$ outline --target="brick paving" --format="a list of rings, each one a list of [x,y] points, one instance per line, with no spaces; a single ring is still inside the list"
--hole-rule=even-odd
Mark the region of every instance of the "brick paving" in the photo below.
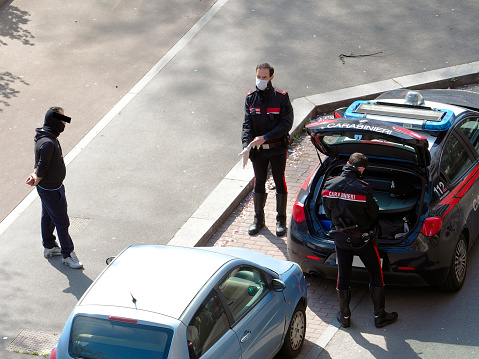
[[[287,259],[287,253],[286,236],[277,237],[275,233],[276,219],[276,204],[274,183],[271,176],[267,182],[267,189],[268,195],[265,207],[266,226],[255,236],[248,236],[248,227],[253,222],[254,210],[253,201],[251,193],[246,197],[212,237],[205,246],[228,246],[241,247],[267,254],[280,259]],[[307,277],[308,292],[307,325],[306,338],[303,349],[298,358],[304,358],[336,315],[339,309],[335,287],[335,281],[312,277]],[[295,142],[289,152],[285,174],[288,191],[288,225],[294,202],[300,187],[318,163],[317,153],[308,136],[303,132]]]
[[[261,230],[259,234],[252,237],[247,234],[248,227],[252,223],[254,214],[252,194],[250,193],[241,203],[211,238],[205,246],[233,246],[246,248],[267,254],[277,258],[287,259],[286,236],[279,238],[275,235],[276,209],[274,182],[271,177],[267,183],[268,196],[265,208],[266,222],[266,227]],[[307,324],[306,338],[302,352],[298,357],[300,359],[309,358],[308,353],[324,331],[335,317],[339,309],[335,287],[335,281],[313,277],[307,277],[308,293]],[[317,152],[304,131],[293,144],[288,156],[286,171],[286,180],[288,188],[288,222],[292,211],[292,207],[300,187],[318,163]],[[479,86],[477,83],[465,86],[459,89],[479,92]]]

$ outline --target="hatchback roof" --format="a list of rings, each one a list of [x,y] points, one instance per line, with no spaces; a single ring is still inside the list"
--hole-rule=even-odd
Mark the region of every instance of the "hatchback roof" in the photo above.
[[[208,280],[226,263],[236,258],[226,254],[212,252],[204,249],[157,245],[133,245],[124,250],[105,270],[96,280],[77,305],[92,305],[121,307],[149,311],[169,316],[178,319],[186,308]]]

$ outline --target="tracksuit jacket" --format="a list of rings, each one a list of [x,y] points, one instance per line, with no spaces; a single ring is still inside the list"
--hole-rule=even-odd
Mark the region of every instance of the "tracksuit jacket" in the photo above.
[[[41,128],[37,128],[34,140],[35,142],[35,163],[34,168],[37,168],[37,176],[43,178],[39,183],[42,188],[49,189],[55,189],[61,186],[66,175],[66,170],[61,147],[56,135]]]

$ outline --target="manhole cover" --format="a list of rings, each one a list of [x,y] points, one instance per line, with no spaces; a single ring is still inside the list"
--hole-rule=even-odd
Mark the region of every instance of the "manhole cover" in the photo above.
[[[70,222],[69,233],[72,234],[79,234],[85,228],[89,221],[89,219],[87,218],[70,217]]]
[[[30,330],[23,329],[17,336],[9,345],[7,345],[6,349],[13,352],[23,353],[34,354],[42,355],[49,354],[59,338],[57,334],[50,333]]]

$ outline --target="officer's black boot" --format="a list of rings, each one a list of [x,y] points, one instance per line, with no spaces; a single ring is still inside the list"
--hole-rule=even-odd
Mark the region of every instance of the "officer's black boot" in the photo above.
[[[342,324],[342,326],[346,328],[350,326],[350,320],[351,312],[349,307],[351,295],[351,291],[350,289],[344,290],[338,290],[337,288],[338,299],[339,301],[340,311],[337,316],[338,321]]]
[[[258,233],[265,225],[265,221],[264,208],[267,196],[267,193],[253,193],[254,207],[255,212],[253,224],[249,227],[248,231],[249,235],[253,235]]]
[[[287,194],[276,194],[276,208],[277,212],[276,221],[276,235],[280,237],[285,235],[287,229],[286,228],[286,214],[287,198]]]
[[[398,319],[398,313],[394,312],[389,313],[385,311],[385,287],[378,287],[370,286],[370,290],[374,307],[374,322],[376,327],[380,328],[393,323]]]

